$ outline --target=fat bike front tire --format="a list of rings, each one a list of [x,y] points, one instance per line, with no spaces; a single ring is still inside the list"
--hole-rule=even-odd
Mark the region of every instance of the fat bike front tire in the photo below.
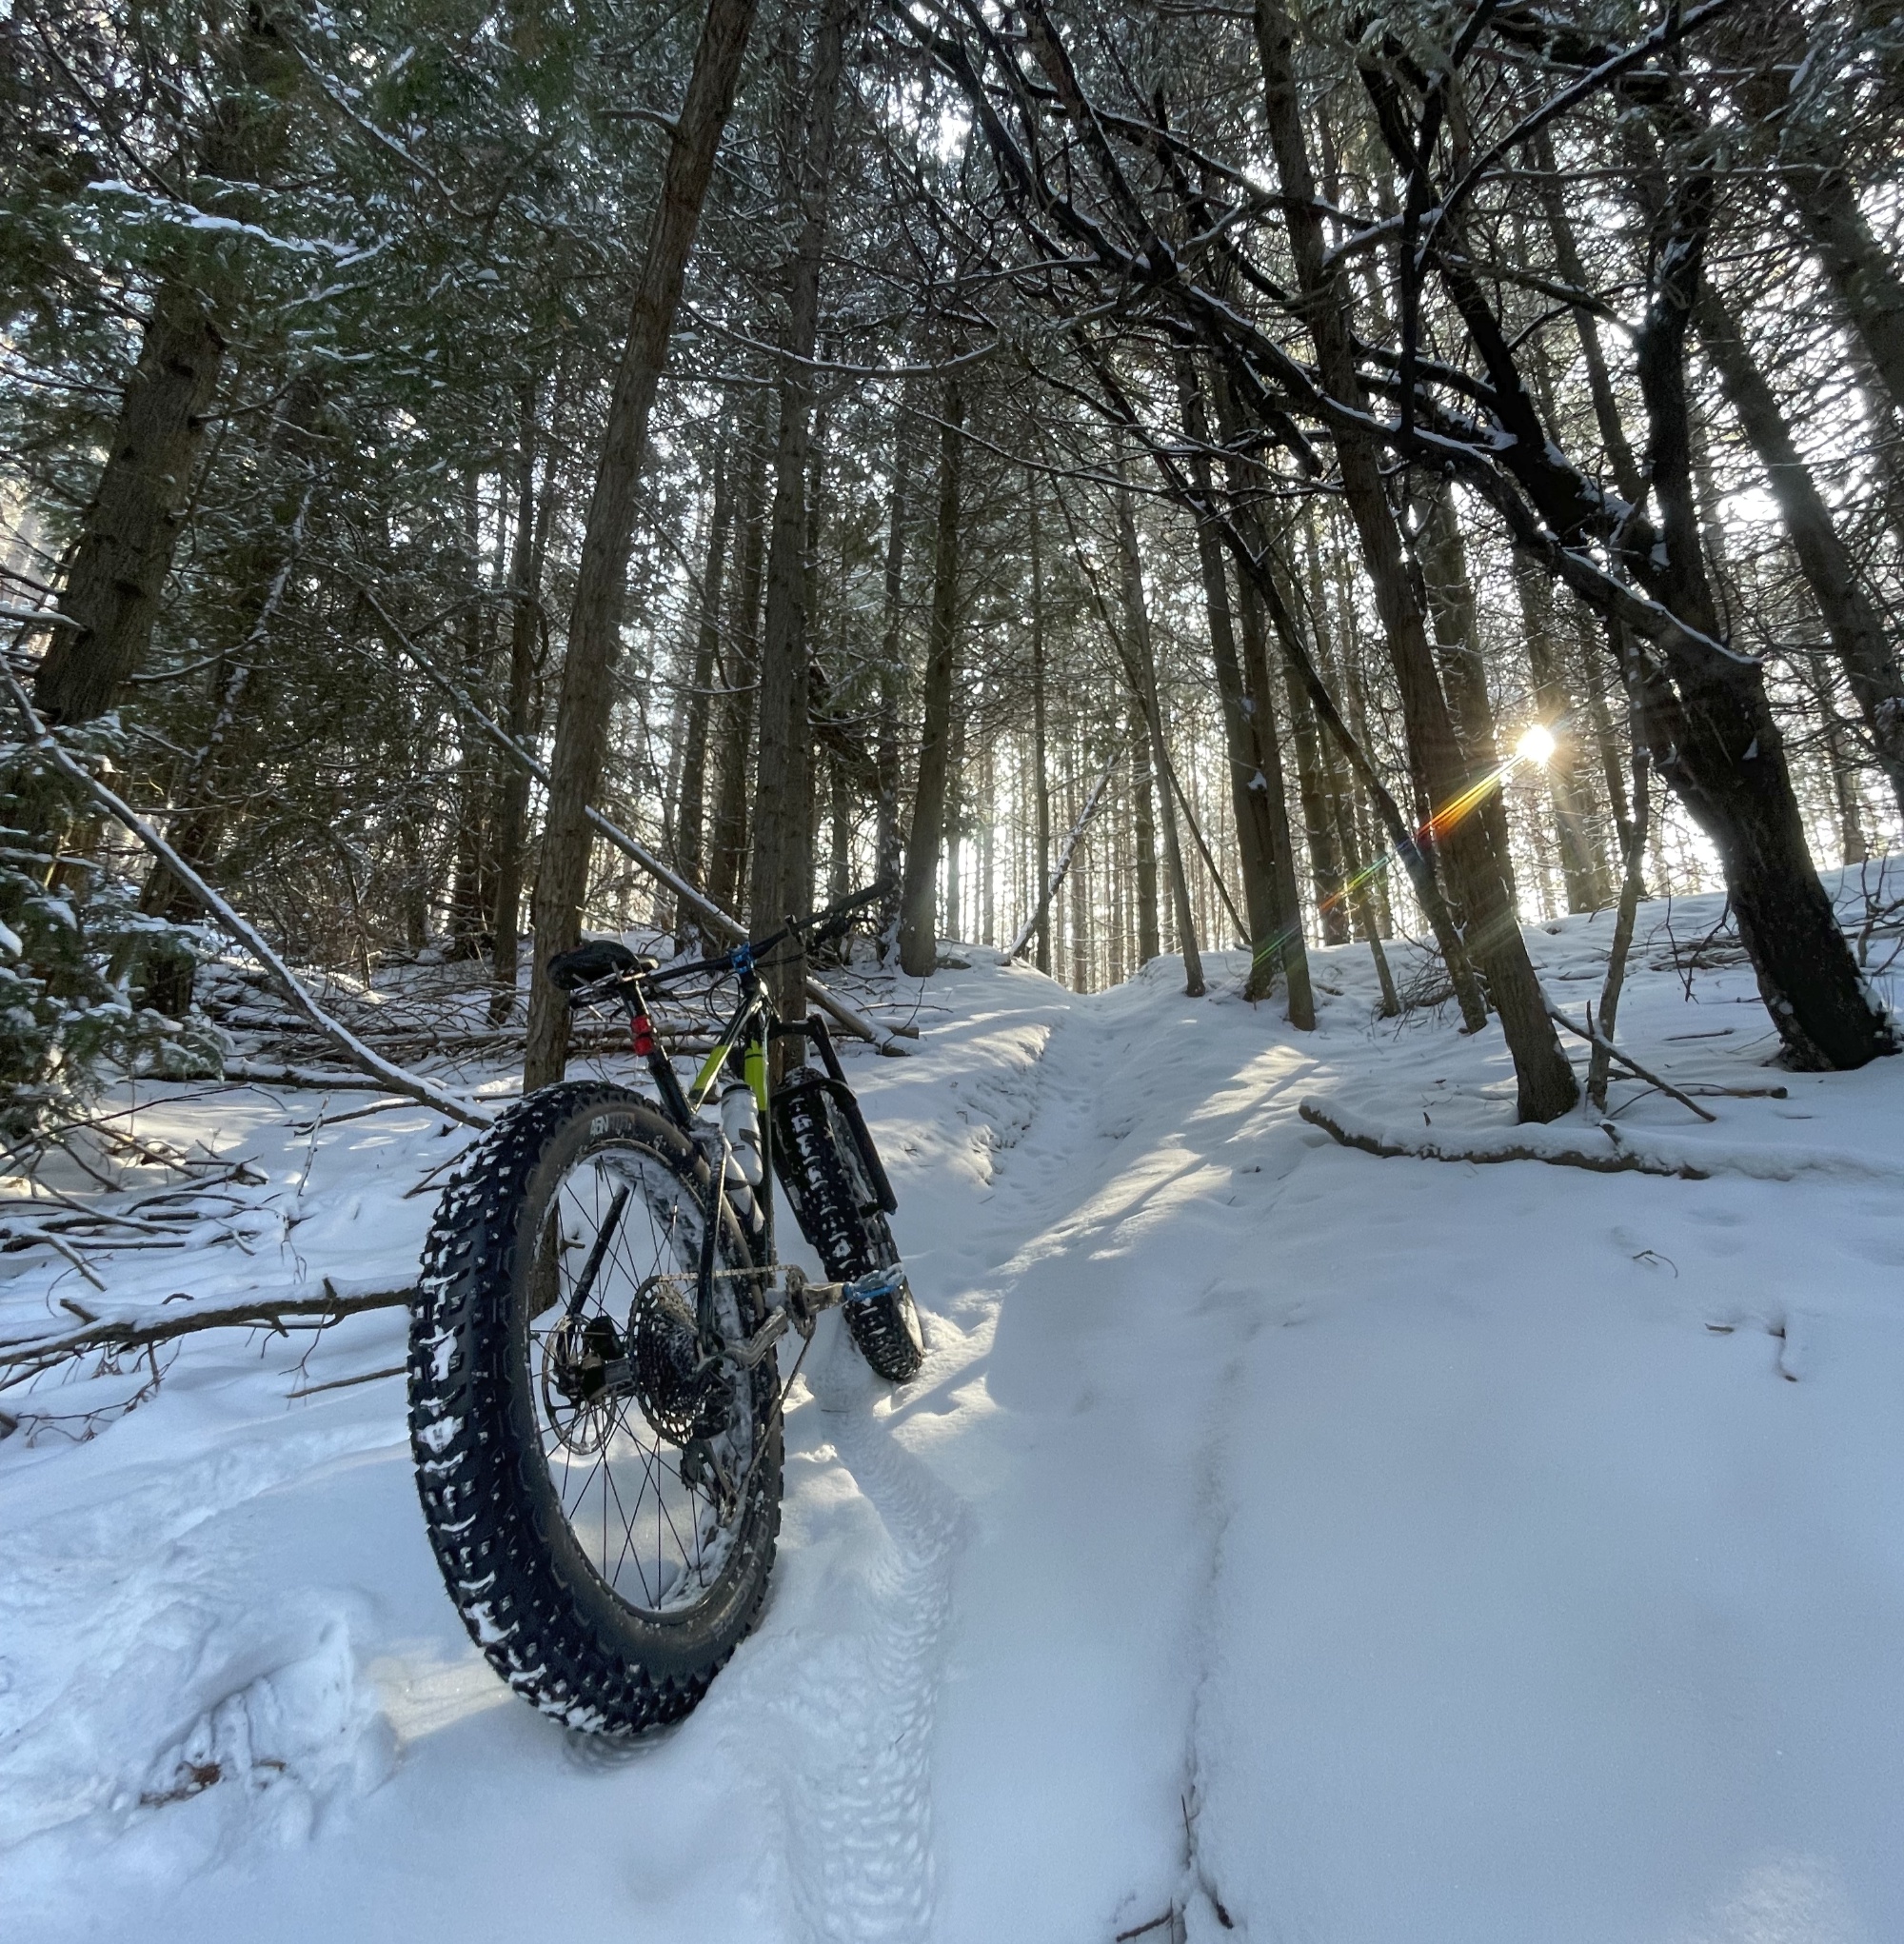
[[[783,1106],[775,1123],[783,1178],[802,1230],[819,1255],[829,1278],[850,1281],[902,1262],[885,1217],[877,1202],[852,1130],[818,1069],[801,1067],[783,1082]],[[923,1334],[909,1284],[902,1274],[896,1292],[845,1305],[846,1323],[855,1344],[874,1372],[890,1382],[906,1382],[918,1374],[923,1359]]]
[[[607,1083],[570,1082],[543,1089],[508,1110],[468,1155],[444,1193],[426,1246],[408,1357],[409,1421],[422,1508],[446,1587],[472,1638],[511,1688],[573,1728],[626,1736],[679,1718],[692,1709],[755,1620],[764,1597],[779,1530],[783,1459],[775,1359],[747,1373],[730,1359],[703,1359],[695,1333],[695,1283],[708,1200],[708,1168],[690,1141],[638,1096]],[[764,1317],[764,1282],[729,1213],[717,1241],[716,1314],[728,1341],[749,1335]]]

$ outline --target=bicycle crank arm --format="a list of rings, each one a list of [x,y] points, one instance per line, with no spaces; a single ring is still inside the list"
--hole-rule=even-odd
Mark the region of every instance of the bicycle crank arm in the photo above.
[[[788,1264],[785,1273],[787,1284],[785,1301],[772,1311],[760,1328],[743,1342],[723,1349],[709,1363],[724,1357],[751,1371],[771,1352],[790,1327],[809,1337],[818,1317],[827,1309],[875,1300],[895,1294],[903,1281],[903,1271],[898,1267],[884,1268],[847,1281],[810,1282],[798,1268]]]

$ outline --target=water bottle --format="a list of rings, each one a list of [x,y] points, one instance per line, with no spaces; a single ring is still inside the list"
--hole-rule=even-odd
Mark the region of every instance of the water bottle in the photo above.
[[[720,1102],[722,1125],[730,1149],[725,1184],[729,1200],[743,1220],[752,1220],[754,1195],[765,1179],[758,1104],[750,1086],[744,1081],[732,1081],[723,1088]]]

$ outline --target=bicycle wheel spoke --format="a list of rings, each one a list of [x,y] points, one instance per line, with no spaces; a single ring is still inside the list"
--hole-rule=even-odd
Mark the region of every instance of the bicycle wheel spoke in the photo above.
[[[544,1247],[552,1252],[560,1321],[529,1329],[531,1357],[536,1359],[539,1444],[565,1518],[592,1568],[618,1596],[648,1610],[672,1611],[699,1597],[718,1580],[730,1546],[710,1479],[691,1484],[683,1474],[682,1449],[715,1410],[721,1427],[711,1434],[723,1478],[751,1479],[757,1454],[750,1407],[731,1395],[708,1396],[683,1306],[700,1261],[706,1213],[675,1169],[641,1149],[612,1148],[587,1156],[558,1184]],[[714,1295],[724,1332],[740,1334],[740,1288],[723,1277]],[[627,1373],[614,1396],[601,1395],[599,1371],[612,1357]],[[641,1590],[619,1591],[630,1570]]]

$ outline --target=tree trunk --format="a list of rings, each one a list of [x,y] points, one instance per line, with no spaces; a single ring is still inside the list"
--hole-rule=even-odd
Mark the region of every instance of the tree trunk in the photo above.
[[[60,597],[59,610],[77,625],[57,629],[34,679],[34,705],[50,724],[85,723],[109,710],[147,652],[188,500],[205,422],[216,390],[236,290],[214,256],[198,261],[183,250],[162,281],[146,322],[140,356],[124,394],[106,459]],[[255,188],[271,179],[286,138],[285,86],[294,59],[262,9],[251,9],[218,38],[210,51],[231,90],[214,104],[190,188],[191,199],[214,220],[257,218]]]
[[[1852,329],[1856,333],[1896,412],[1904,416],[1904,282],[1864,216],[1854,184],[1842,169],[1815,155],[1785,169],[1786,190],[1798,210],[1810,242]],[[1795,138],[1805,148],[1811,144],[1795,130]]]
[[[945,870],[944,930],[949,939],[964,941],[966,933],[963,901],[962,841],[965,833],[964,788],[966,728],[974,707],[971,696],[962,690],[956,650],[952,673],[953,704],[950,717],[944,819],[942,845]]]
[[[1904,814],[1904,683],[1880,617],[1866,593],[1855,565],[1835,526],[1828,507],[1797,448],[1785,417],[1736,325],[1710,285],[1700,294],[1696,315],[1701,342],[1765,474],[1788,536],[1897,803]]]
[[[1140,715],[1135,730],[1146,738],[1155,777],[1178,942],[1184,966],[1186,996],[1200,997],[1205,988],[1179,829],[1171,766],[1163,729],[1160,687],[1130,492],[1121,486],[1117,494],[1117,520],[1129,658],[1128,672]],[[1151,878],[1145,959],[1158,956],[1154,836],[1147,842],[1140,822],[1138,832],[1140,881],[1148,857]],[[1140,818],[1146,805],[1140,796],[1139,805]]]
[[[748,477],[741,523],[741,558],[736,599],[727,628],[727,650],[724,658],[718,792],[713,828],[709,891],[714,903],[724,910],[742,911],[750,851],[748,843],[751,755],[760,657],[760,617],[764,572],[767,464],[764,426],[751,411],[743,444]]]
[[[1255,713],[1239,661],[1223,549],[1214,528],[1206,518],[1197,523],[1197,540],[1216,682],[1224,726],[1226,758],[1252,962],[1244,995],[1254,1001],[1266,995],[1278,965],[1289,955],[1277,891],[1276,837],[1271,816],[1262,745],[1264,729],[1274,749],[1274,719]],[[1207,504],[1212,490],[1207,417],[1195,368],[1186,353],[1178,360],[1178,378],[1193,482]]]
[[[1521,1120],[1548,1121],[1574,1106],[1578,1087],[1546,1011],[1499,866],[1480,826],[1465,819],[1445,831],[1448,853],[1471,929],[1468,947],[1484,974],[1514,1060]],[[1452,802],[1461,787],[1458,751],[1419,611],[1407,583],[1399,541],[1382,481],[1378,449],[1371,439],[1340,435],[1337,446],[1342,486],[1385,628],[1409,735],[1437,806]],[[1323,382],[1333,395],[1359,411],[1365,408],[1339,272],[1328,268],[1292,58],[1293,25],[1277,0],[1257,0],[1255,22],[1263,76],[1267,131],[1285,198],[1284,216]]]
[[[1299,790],[1311,872],[1312,888],[1322,942],[1328,946],[1346,942],[1350,935],[1348,918],[1341,896],[1343,877],[1335,830],[1323,790],[1316,721],[1309,700],[1294,671],[1286,670],[1286,695],[1298,764]]]
[[[878,789],[876,834],[876,879],[889,888],[878,906],[880,950],[883,962],[897,935],[902,841],[900,820],[901,771],[900,717],[904,670],[902,665],[905,533],[909,499],[911,449],[902,414],[895,420],[895,466],[884,564],[883,603],[876,752]]]
[[[661,196],[651,228],[615,384],[583,544],[558,707],[548,804],[534,899],[536,948],[524,1086],[529,1091],[560,1079],[565,1063],[569,1006],[545,976],[548,958],[577,942],[593,843],[586,815],[600,787],[614,698],[613,672],[647,426],[722,131],[730,111],[756,0],[709,0],[683,107],[673,131]]]
[[[1254,585],[1245,576],[1239,579],[1238,619],[1241,640],[1247,698],[1260,763],[1260,786],[1252,779],[1252,794],[1263,797],[1272,832],[1277,950],[1285,974],[1289,1022],[1301,1031],[1315,1027],[1313,988],[1307,958],[1293,832],[1288,814],[1286,775],[1278,732],[1275,684],[1271,672],[1262,603]]]
[[[1622,423],[1612,386],[1596,314],[1587,305],[1576,305],[1573,313],[1601,440],[1618,489],[1630,504],[1638,504],[1644,496],[1644,482]],[[1575,289],[1587,290],[1591,286],[1577,249],[1561,178],[1548,134],[1542,129],[1532,144],[1538,191],[1555,248],[1556,263],[1566,282]]]
[[[901,912],[900,949],[902,969],[910,977],[927,977],[936,969],[939,872],[946,804],[960,572],[963,402],[956,379],[948,382],[943,402],[933,587],[922,704],[922,724],[912,820],[905,856]]]
[[[1069,913],[1071,990],[1081,993],[1089,989],[1090,965],[1089,928],[1090,901],[1087,882],[1088,851],[1081,858],[1075,856],[1069,883]],[[1078,741],[1075,730],[1065,741],[1065,798],[1067,818],[1075,831],[1080,814],[1077,769]]]
[[[1871,855],[1864,829],[1859,786],[1859,769],[1853,740],[1836,709],[1830,672],[1821,656],[1799,649],[1790,659],[1802,671],[1817,704],[1822,731],[1818,752],[1825,774],[1825,783],[1836,807],[1840,840],[1840,863],[1845,865],[1863,864]]]
[[[724,433],[714,460],[713,502],[700,592],[699,618],[684,732],[675,841],[676,869],[685,880],[698,885],[704,882],[704,843],[706,759],[731,519],[731,470]],[[693,928],[693,919],[677,913],[677,927]]]
[[[769,928],[806,908],[811,869],[805,834],[810,827],[807,701],[808,486],[821,268],[825,241],[845,38],[855,0],[823,0],[807,87],[808,116],[795,196],[802,218],[790,270],[787,324],[780,386],[781,413],[776,450],[760,675],[758,753],[754,803],[750,903],[755,927]],[[769,991],[785,1017],[803,1017],[805,961],[797,941],[780,948],[766,973]]]
[[[1485,781],[1498,772],[1500,762],[1496,726],[1476,620],[1475,594],[1468,575],[1465,546],[1449,487],[1440,482],[1427,493],[1416,552],[1460,748],[1463,794],[1484,788],[1474,813],[1482,823],[1510,911],[1517,904],[1505,808],[1498,787]]]
[[[1679,625],[1643,646],[1623,631],[1623,680],[1655,766],[1671,783],[1720,855],[1738,929],[1789,1063],[1804,1070],[1854,1067],[1895,1048],[1888,1023],[1869,995],[1812,863],[1761,665],[1718,645],[1719,623],[1702,562],[1695,499],[1684,352],[1702,268],[1698,249],[1676,249],[1638,334],[1636,365],[1652,425],[1648,471],[1660,512],[1660,537],[1647,559],[1654,595]]]
[[[1552,584],[1532,564],[1516,557],[1515,577],[1528,650],[1534,706],[1537,722],[1554,735],[1555,748],[1545,767],[1568,911],[1579,914],[1599,909],[1608,899],[1606,864],[1583,803],[1575,766],[1581,736],[1578,714],[1569,692],[1560,647],[1556,636]]]
[[[1034,894],[1039,900],[1035,928],[1035,963],[1038,970],[1049,977],[1052,969],[1049,887],[1051,876],[1051,824],[1048,764],[1047,678],[1044,635],[1044,587],[1037,474],[1026,473],[1032,585],[1031,640],[1033,695],[1033,780],[1036,877]]]
[[[460,748],[454,785],[455,843],[446,924],[450,958],[479,957],[490,914],[483,897],[488,848],[490,745],[479,732],[459,724]],[[461,685],[487,710],[487,640],[485,626],[478,476],[473,466],[464,472],[461,510],[466,607],[463,629]]]
[[[554,465],[545,461],[540,501],[536,489],[536,387],[533,382],[524,387],[519,415],[516,526],[509,579],[512,598],[508,680],[504,727],[516,744],[526,746],[531,739],[542,560],[553,506]],[[497,805],[495,901],[490,924],[492,940],[490,1024],[502,1025],[514,1008],[518,974],[521,911],[530,779],[521,764],[505,764]]]
[[[205,422],[218,379],[225,341],[197,290],[182,281],[162,285],[146,326],[140,358],[127,388],[95,497],[89,508],[58,606],[77,625],[58,628],[34,678],[34,705],[50,725],[87,722],[109,711],[147,651],[182,524]]]
[[[1132,750],[1131,781],[1128,799],[1135,866],[1136,944],[1139,964],[1147,963],[1161,953],[1156,851],[1154,757],[1145,712],[1133,685],[1128,723]],[[1119,982],[1119,974],[1114,974],[1111,982]]]

